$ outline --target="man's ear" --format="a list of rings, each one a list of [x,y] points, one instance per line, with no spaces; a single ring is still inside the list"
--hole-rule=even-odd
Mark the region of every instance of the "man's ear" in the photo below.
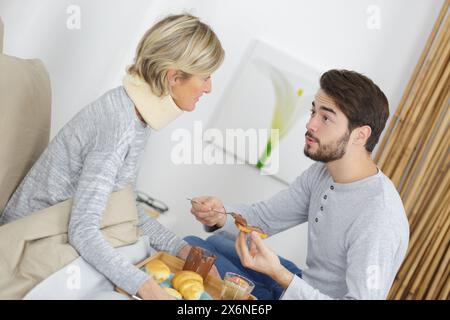
[[[366,125],[359,127],[354,129],[354,135],[353,144],[358,145],[364,146],[367,142],[371,135],[372,131],[370,126]]]

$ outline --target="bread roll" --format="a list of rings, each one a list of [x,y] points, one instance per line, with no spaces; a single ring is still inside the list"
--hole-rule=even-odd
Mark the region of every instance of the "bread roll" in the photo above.
[[[169,278],[171,273],[169,268],[165,263],[160,260],[156,259],[149,261],[145,266],[145,267],[147,271],[157,283],[161,283]]]
[[[176,298],[176,299],[180,299],[180,300],[182,299],[182,295],[176,290],[172,288],[167,287],[163,287],[163,291],[164,290],[170,295]]]
[[[178,271],[172,280],[172,284],[175,289],[179,291],[185,300],[199,300],[203,292],[204,292],[203,279],[200,275],[192,271]]]

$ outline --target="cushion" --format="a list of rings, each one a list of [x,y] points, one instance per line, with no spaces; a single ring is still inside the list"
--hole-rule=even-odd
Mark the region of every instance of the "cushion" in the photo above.
[[[69,199],[7,224],[0,226],[0,299],[21,299],[34,287],[53,273],[59,270],[73,261],[80,255],[69,243],[67,234],[73,200]],[[105,239],[112,247],[119,247],[134,243],[138,240],[139,232],[137,227],[138,219],[134,192],[132,186],[128,186],[110,195],[101,223],[101,231]]]
[[[0,214],[2,213],[7,202],[23,178],[48,144],[50,128],[51,106],[51,92],[49,76],[40,60],[26,60],[0,54],[0,101]]]
[[[4,28],[3,23],[1,17],[0,18],[0,53],[4,52],[3,51],[3,38]]]

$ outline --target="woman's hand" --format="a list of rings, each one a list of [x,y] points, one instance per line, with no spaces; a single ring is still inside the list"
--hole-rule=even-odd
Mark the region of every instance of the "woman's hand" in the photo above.
[[[236,240],[235,247],[241,262],[244,267],[266,274],[280,284],[283,288],[287,288],[292,280],[294,275],[282,265],[281,266],[280,260],[276,253],[264,244],[262,240],[256,232],[251,232],[250,251],[247,246],[246,239],[246,233],[240,232]]]
[[[218,198],[206,196],[201,196],[192,199],[191,203],[192,205],[191,212],[196,218],[199,221],[204,225],[212,227],[212,226],[223,227],[226,221],[226,216],[222,201]]]
[[[175,298],[162,289],[154,280],[150,278],[144,283],[138,291],[138,296],[144,300],[175,300]]]

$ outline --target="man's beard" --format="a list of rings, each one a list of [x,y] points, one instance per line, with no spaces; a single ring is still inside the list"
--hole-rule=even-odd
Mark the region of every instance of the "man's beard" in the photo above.
[[[347,132],[341,137],[335,141],[325,145],[326,144],[322,145],[319,140],[311,135],[308,130],[304,135],[314,140],[317,144],[317,151],[314,153],[311,152],[311,147],[306,143],[304,150],[304,154],[312,160],[326,163],[328,162],[335,161],[341,159],[345,155],[346,147],[350,137],[350,133],[348,129]]]

